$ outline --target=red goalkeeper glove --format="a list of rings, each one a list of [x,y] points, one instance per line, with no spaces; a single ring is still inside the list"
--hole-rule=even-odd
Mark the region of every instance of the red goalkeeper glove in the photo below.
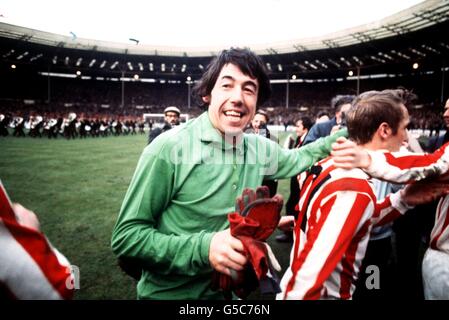
[[[229,214],[228,217],[230,224],[231,235],[242,241],[249,263],[243,271],[234,272],[232,277],[220,273],[214,272],[212,284],[212,288],[216,290],[221,289],[227,298],[231,298],[231,290],[240,298],[245,298],[258,287],[260,281],[267,281],[267,275],[273,275],[273,266],[278,267],[278,264],[265,241],[274,231],[278,224],[283,204],[283,197],[277,194],[270,199],[268,187],[262,186],[255,190],[249,189],[245,189],[242,194],[236,200],[236,212]],[[275,282],[269,281],[276,292],[278,287]]]

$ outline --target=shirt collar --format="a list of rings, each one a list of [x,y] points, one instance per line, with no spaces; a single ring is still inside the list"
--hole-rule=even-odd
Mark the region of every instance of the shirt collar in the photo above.
[[[212,143],[215,145],[220,146],[224,150],[229,150],[233,148],[233,144],[226,142],[221,133],[213,126],[211,122],[207,110],[199,117],[200,123],[200,138],[202,142]],[[244,149],[245,134],[243,134],[243,139],[240,140],[240,143],[237,143],[235,149],[242,153]]]

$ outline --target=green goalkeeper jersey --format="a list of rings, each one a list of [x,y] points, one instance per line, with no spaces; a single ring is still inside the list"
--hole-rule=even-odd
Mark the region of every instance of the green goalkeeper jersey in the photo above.
[[[307,169],[317,161],[328,156],[333,142],[340,136],[347,135],[345,130],[298,149],[283,149],[278,144],[263,137],[253,134],[242,134],[241,139],[225,138],[212,126],[207,111],[201,116],[162,134],[144,149],[123,202],[112,236],[112,249],[117,256],[134,258],[141,262],[143,269],[142,276],[137,286],[138,299],[221,299],[222,295],[210,289],[212,269],[209,262],[209,247],[213,233],[229,228],[227,214],[233,212],[236,197],[246,188],[255,188],[261,185],[263,179],[282,179],[291,177]]]

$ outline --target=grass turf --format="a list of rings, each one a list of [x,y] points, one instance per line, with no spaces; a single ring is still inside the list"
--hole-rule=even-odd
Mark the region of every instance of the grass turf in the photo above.
[[[128,136],[66,140],[61,138],[57,140],[27,138],[0,137],[0,177],[12,200],[36,212],[41,222],[41,227],[52,243],[56,247],[80,270],[80,289],[76,293],[75,299],[136,299],[135,281],[123,273],[117,265],[115,257],[110,248],[111,233],[123,199],[140,155],[147,142],[146,135]],[[290,245],[273,241],[277,232],[268,240],[284,270],[288,263]],[[289,180],[279,181],[278,192],[287,200],[289,193]],[[250,298],[256,299],[273,297],[262,297],[256,292]],[[282,132],[280,136],[281,142],[285,136]]]

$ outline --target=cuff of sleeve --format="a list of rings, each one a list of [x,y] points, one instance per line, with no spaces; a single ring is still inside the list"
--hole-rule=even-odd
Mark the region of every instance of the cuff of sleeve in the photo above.
[[[379,166],[382,166],[382,163],[385,163],[385,157],[383,153],[378,151],[367,150],[365,149],[368,153],[371,159],[370,165],[367,168],[363,169],[365,172],[372,176],[377,177],[376,173],[378,170]]]
[[[209,255],[210,244],[213,236],[216,234],[214,233],[204,233],[202,238],[201,240],[201,244],[200,253],[202,261],[203,262],[205,266],[210,266]]]
[[[402,214],[403,214],[409,210],[414,208],[414,206],[411,206],[405,203],[402,198],[401,193],[402,190],[400,190],[393,194],[391,194],[390,199],[392,206]]]
[[[343,137],[348,138],[348,132],[347,128],[342,128],[344,129],[341,129],[337,131],[332,135],[335,139],[335,140],[340,137]]]
[[[327,154],[326,157],[332,150],[332,144],[340,137],[348,137],[348,132],[346,128],[339,130],[331,135],[314,140],[315,145],[318,149],[319,144],[321,148],[324,147],[324,149]],[[305,146],[308,147],[308,145]]]

